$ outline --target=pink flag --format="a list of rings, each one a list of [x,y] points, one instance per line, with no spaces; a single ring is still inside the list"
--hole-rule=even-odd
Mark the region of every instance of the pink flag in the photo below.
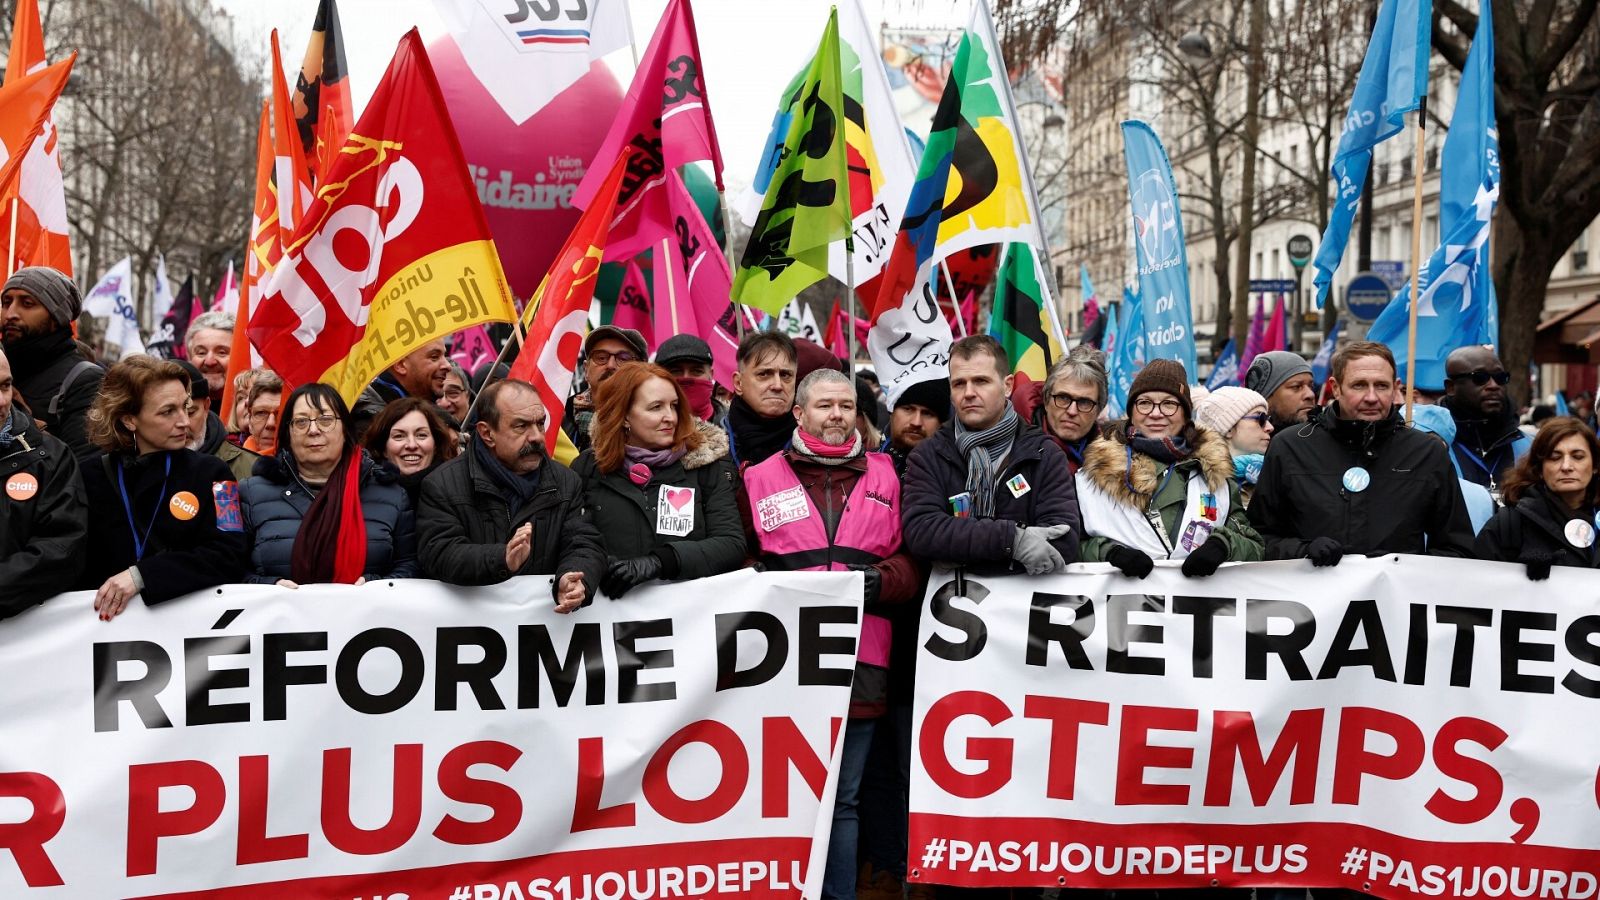
[[[638,331],[644,338],[647,348],[653,353],[659,342],[655,335],[670,335],[675,332],[661,330],[653,324],[651,296],[636,259],[629,261],[618,295],[612,320],[613,325]]]
[[[835,301],[830,312],[828,324],[825,330],[824,344],[830,352],[841,359],[845,359],[849,357],[848,341],[844,329],[844,320],[845,316],[838,301]]]
[[[1244,349],[1240,362],[1240,373],[1246,372],[1255,356],[1264,350],[1264,312],[1261,298],[1257,295],[1254,313],[1250,325]]]
[[[1285,303],[1283,295],[1279,294],[1263,336],[1259,352],[1264,352],[1287,349],[1285,313]]]
[[[665,194],[670,215],[668,235],[653,243],[656,315],[658,320],[668,322],[672,333],[693,333],[705,340],[712,348],[715,379],[726,387],[732,388],[738,344],[735,305],[730,301],[732,278],[730,269],[705,220],[677,171],[667,173]]]
[[[969,291],[967,295],[960,303],[960,314],[964,323],[967,335],[976,333],[976,322],[978,305],[976,291]]]
[[[234,277],[233,262],[229,259],[224,280],[220,283],[211,307],[211,311],[222,311],[233,312],[237,311],[238,297],[237,284]]]
[[[668,173],[689,162],[711,159],[718,190],[722,191],[722,162],[701,73],[699,48],[689,0],[670,0],[638,67],[620,112],[572,201],[577,207],[589,207],[612,160],[625,153],[630,157],[606,251],[607,259],[628,258],[672,233],[670,215],[662,189]]]
[[[464,369],[469,374],[484,362],[495,359],[497,352],[488,333],[486,325],[482,324],[456,333],[453,338],[450,358]]]

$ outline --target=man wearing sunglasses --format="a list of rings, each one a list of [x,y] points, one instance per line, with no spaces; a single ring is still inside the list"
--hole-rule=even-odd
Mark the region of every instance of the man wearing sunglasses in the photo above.
[[[1485,346],[1469,346],[1456,349],[1447,356],[1445,395],[1441,401],[1455,420],[1457,433],[1451,449],[1458,462],[1462,477],[1482,486],[1497,495],[1501,481],[1530,448],[1531,440],[1519,430],[1515,407],[1506,391],[1510,376],[1493,350]]]

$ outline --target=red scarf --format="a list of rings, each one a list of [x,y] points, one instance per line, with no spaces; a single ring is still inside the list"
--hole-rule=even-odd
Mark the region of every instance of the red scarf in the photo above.
[[[301,584],[334,583],[353,583],[364,575],[367,553],[366,527],[359,494],[363,453],[354,447],[346,447],[340,462],[316,496],[301,523],[291,553],[291,580]]]

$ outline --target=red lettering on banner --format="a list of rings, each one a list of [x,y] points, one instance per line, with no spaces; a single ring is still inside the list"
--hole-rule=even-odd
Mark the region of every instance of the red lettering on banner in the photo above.
[[[321,821],[324,834],[332,846],[343,852],[359,855],[375,855],[390,852],[404,845],[415,833],[420,823],[423,746],[419,744],[399,744],[394,747],[393,773],[391,789],[392,807],[389,821],[375,829],[362,829],[353,824],[351,813],[351,748],[335,748],[324,751],[321,802]]]
[[[575,833],[588,830],[634,826],[636,819],[634,803],[628,802],[601,808],[605,778],[603,740],[600,736],[579,739],[576,795],[571,831]]]
[[[1073,800],[1074,796],[1076,767],[1081,726],[1087,724],[1105,726],[1109,720],[1109,703],[1030,695],[1025,698],[1024,717],[1030,719],[1045,719],[1051,722],[1051,733],[1046,795],[1053,799]]]
[[[236,857],[238,865],[307,858],[309,849],[308,834],[304,833],[270,836],[266,834],[269,803],[269,756],[256,755],[239,758],[239,824],[236,842]]]
[[[701,824],[725,815],[737,804],[749,779],[750,767],[745,748],[737,733],[728,725],[712,720],[701,720],[689,724],[672,735],[652,756],[646,767],[642,787],[647,802],[663,817],[684,824]],[[705,744],[718,754],[720,775],[717,785],[709,795],[698,800],[691,800],[680,796],[671,785],[668,774],[671,761],[678,751],[689,744],[697,742]]]
[[[64,794],[56,782],[43,774],[31,772],[0,773],[0,797],[22,798],[30,804],[31,812],[28,818],[20,822],[0,824],[0,847],[10,851],[23,878],[30,887],[58,886],[65,883],[43,847],[56,836],[64,824],[66,813]]]
[[[1152,745],[1149,741],[1149,731],[1196,732],[1198,725],[1198,711],[1191,709],[1178,709],[1131,705],[1123,707],[1118,754],[1115,801],[1119,805],[1184,805],[1188,803],[1189,786],[1152,784],[1144,780],[1145,771],[1152,768],[1187,769],[1192,766],[1194,753],[1193,748]]]
[[[1323,709],[1300,709],[1289,713],[1277,740],[1264,758],[1252,714],[1244,711],[1214,711],[1212,737],[1203,805],[1225,807],[1232,801],[1235,760],[1242,766],[1252,802],[1258,807],[1266,805],[1292,758],[1295,764],[1290,791],[1290,805],[1314,804],[1323,720]]]
[[[433,836],[448,843],[462,845],[494,843],[511,835],[521,822],[523,809],[521,797],[516,790],[503,783],[471,777],[469,767],[481,764],[495,767],[507,773],[523,754],[519,748],[503,742],[486,740],[472,742],[455,747],[445,755],[439,766],[438,783],[441,792],[450,799],[461,803],[486,807],[492,812],[489,818],[480,822],[469,822],[447,814],[433,830]]]
[[[1495,750],[1508,738],[1508,734],[1497,726],[1484,720],[1467,717],[1460,717],[1449,720],[1441,727],[1436,737],[1432,755],[1439,772],[1445,776],[1475,788],[1474,795],[1468,800],[1458,800],[1439,788],[1424,805],[1426,809],[1441,820],[1456,824],[1471,824],[1485,819],[1498,808],[1504,792],[1503,780],[1495,768],[1482,760],[1459,754],[1457,747],[1462,742],[1474,743],[1489,751]]]
[[[1403,780],[1418,771],[1425,756],[1425,740],[1418,726],[1399,714],[1368,707],[1346,707],[1342,711],[1336,752],[1332,802],[1336,804],[1359,805],[1362,776],[1371,775],[1390,780]],[[1369,731],[1388,735],[1397,744],[1393,754],[1376,753],[1366,750],[1366,737]]]
[[[129,877],[156,873],[157,868],[157,848],[161,838],[196,834],[212,825],[219,817],[224,807],[226,789],[220,772],[204,762],[185,760],[158,763],[130,765],[128,772],[128,809],[126,851],[126,873]],[[160,792],[163,787],[189,787],[194,793],[194,801],[184,809],[164,811],[160,808]]]
[[[761,760],[762,818],[786,818],[789,814],[788,774],[791,766],[819,799],[825,786],[828,769],[828,759],[811,747],[791,718],[767,717],[762,722],[762,756]],[[836,717],[831,722],[831,742],[837,743],[842,722]]]
[[[953,796],[971,799],[992,795],[1010,781],[1013,759],[1013,745],[1009,739],[972,737],[967,740],[966,758],[987,764],[980,773],[970,774],[957,770],[945,755],[945,736],[954,719],[967,715],[979,716],[992,726],[1002,723],[1013,717],[1010,709],[994,695],[976,691],[962,691],[949,694],[934,702],[925,715],[919,739],[919,752],[928,775],[945,792]]]

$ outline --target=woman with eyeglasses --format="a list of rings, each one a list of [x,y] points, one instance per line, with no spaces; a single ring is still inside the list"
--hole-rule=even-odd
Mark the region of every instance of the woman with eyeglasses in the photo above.
[[[245,564],[246,541],[240,521],[237,484],[229,467],[218,458],[190,450],[189,377],[178,364],[141,355],[123,360],[110,368],[86,417],[87,436],[103,453],[80,466],[89,508],[88,552],[81,588],[95,590],[94,609],[103,621],[121,614],[136,595],[150,605],[221,584],[238,581]]]
[[[1269,408],[1266,399],[1255,391],[1235,386],[1223,386],[1194,404],[1195,423],[1226,439],[1234,467],[1234,475],[1240,487],[1242,501],[1247,507],[1259,475],[1274,429],[1269,419]]]
[[[295,389],[289,396],[284,420],[279,424],[277,456],[259,461],[255,475],[240,486],[244,524],[251,543],[249,582],[296,588],[301,584],[328,583],[362,584],[369,580],[417,576],[413,506],[393,474],[370,459],[355,442],[349,409],[333,387],[315,382]]]
[[[1532,442],[1531,448],[1506,479],[1502,495],[1507,506],[1496,513],[1476,538],[1475,553],[1479,558],[1524,564],[1530,580],[1548,579],[1553,566],[1600,568],[1600,549],[1596,541],[1597,508],[1600,504],[1600,486],[1595,477],[1596,458],[1600,456],[1600,444],[1594,432],[1574,416],[1548,418]]]
[[[1084,536],[1080,545],[1080,561],[1107,561],[1130,577],[1143,578],[1153,570],[1155,559],[1183,560],[1182,573],[1192,577],[1210,576],[1225,561],[1254,561],[1264,558],[1264,542],[1248,524],[1226,439],[1209,429],[1195,427],[1186,370],[1173,360],[1153,360],[1136,375],[1128,394],[1129,420],[1108,427],[1108,435],[1092,443],[1075,478]]]

